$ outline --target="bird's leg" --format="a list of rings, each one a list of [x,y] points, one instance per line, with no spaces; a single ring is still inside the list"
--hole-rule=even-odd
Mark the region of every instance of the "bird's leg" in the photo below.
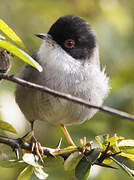
[[[67,139],[68,142],[70,146],[75,146],[75,145],[71,137],[64,124],[61,124],[61,128],[64,134]]]

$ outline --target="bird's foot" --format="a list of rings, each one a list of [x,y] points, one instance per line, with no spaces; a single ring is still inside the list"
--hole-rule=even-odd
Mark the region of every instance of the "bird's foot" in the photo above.
[[[42,163],[43,161],[42,157],[43,153],[43,149],[40,143],[41,142],[38,142],[34,136],[32,136],[31,141],[31,152],[34,154],[38,156],[38,157],[41,161]]]
[[[43,162],[42,156],[43,154],[43,149],[40,143],[41,142],[38,142],[34,135],[34,131],[33,130],[29,132],[24,136],[23,135],[22,140],[29,141],[30,141],[31,147],[30,149],[33,154],[38,156],[39,160],[41,160]]]
[[[25,143],[29,143],[30,144],[30,148],[28,148],[28,152],[29,151],[35,155],[37,155],[40,161],[41,160],[43,162],[42,156],[43,154],[43,149],[41,145],[36,139],[34,136],[34,135],[33,131],[28,132],[26,135],[23,136],[23,137],[15,139],[12,140],[14,145],[13,144],[12,148],[15,153],[18,160],[19,160],[19,148],[23,148],[23,144]]]

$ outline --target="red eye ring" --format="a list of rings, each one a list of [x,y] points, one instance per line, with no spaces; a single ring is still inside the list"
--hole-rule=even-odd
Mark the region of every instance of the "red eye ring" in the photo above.
[[[75,41],[72,39],[67,39],[66,41],[65,39],[64,45],[65,47],[70,49],[74,48],[75,44]]]

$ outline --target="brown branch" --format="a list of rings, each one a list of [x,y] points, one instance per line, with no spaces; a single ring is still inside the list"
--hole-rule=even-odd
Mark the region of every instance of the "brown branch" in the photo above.
[[[110,107],[104,106],[96,106],[89,103],[89,102],[77,97],[75,97],[69,94],[67,94],[60,92],[54,90],[44,86],[29,82],[14,76],[15,75],[12,75],[0,74],[0,79],[4,79],[10,81],[11,81],[20,85],[24,87],[35,89],[40,91],[45,92],[51,95],[59,97],[63,99],[65,99],[73,102],[84,106],[88,108],[94,108],[102,111],[107,113],[116,115],[121,118],[123,118],[134,121],[134,116],[127,113]]]

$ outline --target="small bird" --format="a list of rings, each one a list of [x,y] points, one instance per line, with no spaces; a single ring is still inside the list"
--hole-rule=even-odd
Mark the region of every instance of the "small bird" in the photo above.
[[[93,105],[101,106],[104,100],[107,96],[109,92],[109,79],[104,72],[105,68],[101,69],[100,65],[98,45],[96,41],[96,38],[90,26],[86,21],[81,18],[77,16],[70,15],[66,15],[59,18],[50,28],[47,34],[40,33],[35,35],[38,37],[44,40],[43,41],[39,49],[32,57],[43,67],[43,72],[39,72],[35,69],[27,64],[21,73],[20,77],[28,81],[41,85],[46,86],[57,91],[69,94],[83,99],[87,101]],[[17,85],[15,96],[16,96],[16,101],[26,118],[31,124],[33,129],[33,121],[38,120],[45,121],[51,124],[61,125],[62,129],[66,136],[70,145],[74,145],[74,144],[65,126],[75,124],[79,124],[93,117],[97,110],[92,108],[87,108],[83,106],[48,94],[34,89],[25,88],[19,85]]]

